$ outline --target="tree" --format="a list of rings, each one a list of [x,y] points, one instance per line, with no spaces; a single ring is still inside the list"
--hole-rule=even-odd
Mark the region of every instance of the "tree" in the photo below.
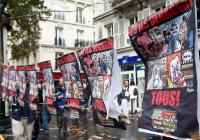
[[[40,32],[39,21],[42,20],[46,20],[50,15],[50,11],[44,4],[44,0],[8,0],[8,11],[7,11],[11,16],[10,20],[14,23],[15,23],[15,30],[10,31],[9,37],[10,45],[12,49],[12,58],[14,59],[18,59],[21,57],[28,56],[30,52],[31,52],[36,50],[38,46],[38,42],[40,38]]]

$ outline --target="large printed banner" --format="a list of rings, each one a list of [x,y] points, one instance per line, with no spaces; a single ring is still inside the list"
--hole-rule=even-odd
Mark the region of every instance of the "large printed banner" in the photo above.
[[[197,115],[197,97],[198,92],[197,75],[200,71],[196,67],[199,62],[197,56],[196,33],[195,6],[192,0],[184,1],[186,0],[180,0],[180,1],[160,11],[130,27],[130,35],[133,47],[141,58],[146,66],[146,85],[143,103],[143,108],[144,110],[142,116],[139,120],[139,130],[144,132],[167,136],[170,137],[179,139],[190,138],[192,134],[199,131],[199,125]]]
[[[71,54],[67,54],[57,59],[56,61],[63,76],[65,85],[67,100],[66,99],[67,107],[70,108],[70,114],[72,118],[79,118],[79,113],[78,109],[82,108],[81,107],[81,100],[84,100],[83,91],[83,87],[82,80],[81,80],[79,67],[76,56],[74,53],[69,53]]]
[[[2,91],[2,99],[5,100],[5,98],[7,95],[8,81],[8,66],[7,65],[3,65],[3,67],[2,74],[3,72],[2,77],[2,81],[1,85]]]
[[[50,61],[43,61],[45,62],[38,63],[38,65],[44,76],[45,94],[46,97],[45,101],[46,99],[46,103],[48,106],[48,110],[49,110],[51,114],[56,114],[56,110],[53,103],[54,101],[54,90],[55,92],[54,83],[54,79],[52,70],[52,66]]]
[[[121,79],[115,79],[113,78],[118,78],[120,74],[119,64],[115,60],[116,55],[114,53],[114,40],[113,38],[109,38],[101,41],[88,47],[84,48],[83,49],[79,51],[79,59],[81,63],[83,70],[84,70],[90,84],[92,91],[92,95],[93,99],[92,102],[94,110],[94,119],[98,125],[99,124],[100,124],[104,126],[126,129],[124,123],[119,121],[119,116],[121,112],[120,113],[119,105],[114,100],[114,99],[121,91],[121,83],[117,83]],[[116,72],[119,71],[119,75],[115,75],[113,72],[114,68]],[[115,88],[116,89],[112,88],[112,83]]]
[[[29,94],[30,108],[33,110],[37,110],[37,106],[35,102],[36,97],[37,99],[38,94],[37,79],[35,65],[28,65],[24,67],[26,68],[25,69],[27,73],[28,78],[29,76],[30,82],[30,89]]]
[[[10,97],[13,97],[15,93],[16,89],[16,70],[14,66],[9,66],[8,69],[8,93]]]
[[[19,93],[18,98],[19,96],[19,102],[20,106],[24,106],[24,102],[23,101],[26,88],[26,80],[25,82],[26,78],[26,74],[25,67],[23,66],[18,66],[16,67],[17,73],[17,75],[19,83],[18,88],[19,86]]]

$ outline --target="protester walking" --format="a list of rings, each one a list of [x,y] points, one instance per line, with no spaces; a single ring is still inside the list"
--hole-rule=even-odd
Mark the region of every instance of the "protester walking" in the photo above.
[[[131,103],[131,114],[133,114],[137,112],[137,100],[138,90],[136,85],[134,81],[131,81],[130,84],[129,91]]]
[[[66,97],[66,93],[64,83],[64,81],[63,78],[59,79],[59,84],[56,90],[57,92],[56,94],[55,107],[57,111],[57,123],[59,130],[59,135],[62,129],[63,129],[64,135],[68,134],[67,133],[67,121],[65,117],[64,118],[65,107],[64,109],[65,105]]]
[[[47,92],[46,94],[45,86],[44,82],[41,82],[38,87],[38,91],[39,95],[38,93],[39,99],[40,108],[41,114],[41,120],[42,120],[41,122],[43,130],[43,133],[46,135],[50,134],[49,133],[49,125],[48,125],[51,119],[51,115],[47,107],[47,104],[45,104],[45,98],[48,94]]]
[[[122,91],[118,96],[118,102],[120,106],[121,112],[121,113],[127,117],[126,123],[128,124],[132,124],[131,123],[129,119],[129,103],[130,99],[129,90],[129,84],[128,80],[124,80],[123,83],[123,87]]]
[[[30,140],[32,139],[32,135],[33,127],[36,116],[36,111],[31,110],[30,107],[29,95],[30,89],[30,80],[28,76],[26,74],[26,87],[25,94],[23,99],[24,103],[24,105],[23,107],[18,105],[18,102],[16,106],[12,106],[12,113],[11,111],[12,117],[12,129],[13,133],[15,136],[15,140],[21,140],[25,139]]]

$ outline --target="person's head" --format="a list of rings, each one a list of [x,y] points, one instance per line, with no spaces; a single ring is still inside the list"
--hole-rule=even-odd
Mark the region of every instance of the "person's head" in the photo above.
[[[129,81],[128,80],[124,80],[123,83],[123,85],[126,89],[129,85]]]
[[[59,80],[59,84],[60,86],[64,86],[64,82],[63,78],[60,78]]]
[[[130,86],[136,85],[135,84],[135,82],[133,80],[130,82]]]

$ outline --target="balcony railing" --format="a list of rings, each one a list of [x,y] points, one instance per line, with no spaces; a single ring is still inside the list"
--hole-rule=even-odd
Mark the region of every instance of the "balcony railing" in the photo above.
[[[53,45],[64,47],[65,45],[65,39],[63,39],[59,37],[60,38],[55,37],[55,44]]]
[[[76,49],[78,46],[78,48],[85,47],[93,43],[91,42],[93,41],[85,40],[75,39],[75,45]]]

